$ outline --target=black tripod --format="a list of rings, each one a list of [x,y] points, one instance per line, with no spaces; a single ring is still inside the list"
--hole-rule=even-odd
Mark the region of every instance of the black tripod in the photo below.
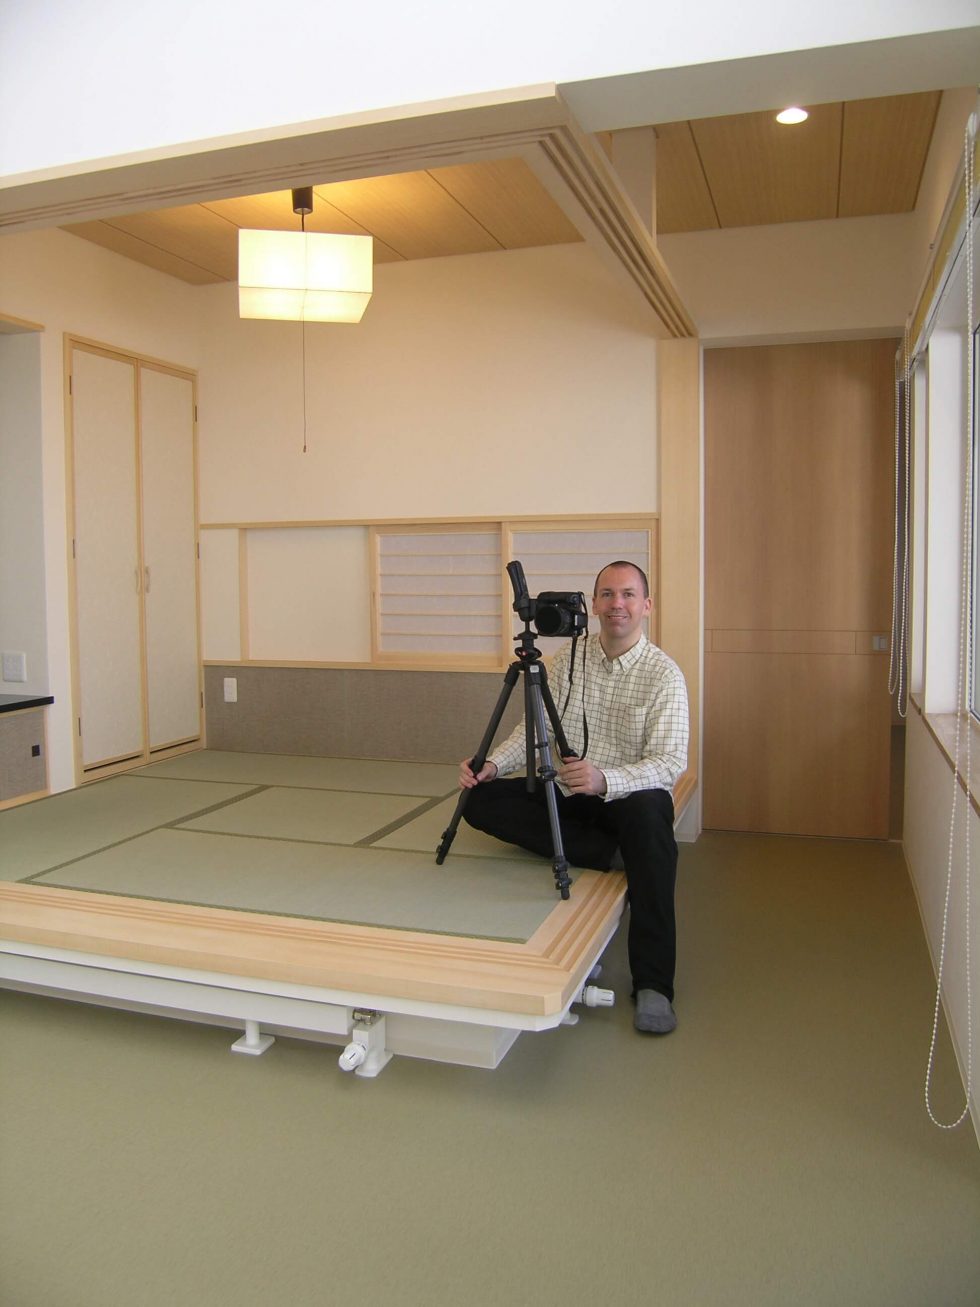
[[[564,758],[576,756],[568,744],[548,685],[547,674],[531,630],[532,603],[528,598],[523,572],[519,563],[510,563],[508,568],[516,595],[514,607],[524,620],[525,629],[515,650],[516,658],[506,670],[503,687],[478,750],[469,765],[476,776],[482,769],[514,686],[521,675],[524,679],[524,712],[526,739],[527,790],[534,793],[538,777],[544,784],[554,854],[553,867],[556,886],[563,900],[569,899],[571,882],[561,836],[555,792],[555,772],[549,748],[545,711],[551,723],[560,756]],[[449,825],[444,832],[436,853],[436,863],[441,865],[449,851],[470,793],[469,789],[463,789]],[[536,752],[539,758],[537,768],[533,765]]]

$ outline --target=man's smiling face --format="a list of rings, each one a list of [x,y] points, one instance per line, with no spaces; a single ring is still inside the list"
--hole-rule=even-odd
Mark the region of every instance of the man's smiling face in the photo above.
[[[617,655],[629,649],[638,640],[643,620],[651,612],[651,600],[644,592],[643,580],[637,569],[629,565],[607,567],[598,575],[592,607],[593,614],[599,619],[602,645],[607,654]]]

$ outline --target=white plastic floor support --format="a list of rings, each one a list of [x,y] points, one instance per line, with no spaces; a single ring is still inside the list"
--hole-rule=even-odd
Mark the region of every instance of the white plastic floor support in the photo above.
[[[610,1007],[615,1005],[615,995],[614,991],[587,984],[583,988],[576,1001],[583,1003],[587,1007]]]
[[[274,1036],[268,1035],[262,1035],[257,1021],[246,1020],[245,1027],[245,1034],[231,1046],[231,1051],[258,1056],[265,1052],[275,1041]]]
[[[375,1078],[392,1058],[392,1053],[385,1048],[385,1016],[376,1012],[356,1009],[352,1015],[353,1021],[352,1038],[341,1054],[338,1063],[342,1071],[354,1071],[357,1076],[365,1078]]]

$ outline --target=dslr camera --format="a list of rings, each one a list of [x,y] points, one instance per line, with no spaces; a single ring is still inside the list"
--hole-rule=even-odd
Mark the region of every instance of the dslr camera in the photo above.
[[[570,636],[575,639],[586,632],[588,625],[588,616],[583,592],[542,591],[536,598],[529,595],[522,563],[515,560],[507,565],[514,593],[513,608],[525,623],[533,623],[538,635],[545,637]]]

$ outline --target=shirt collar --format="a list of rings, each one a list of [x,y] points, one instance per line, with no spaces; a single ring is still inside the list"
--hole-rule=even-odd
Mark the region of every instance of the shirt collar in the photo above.
[[[596,647],[599,657],[607,671],[611,671],[618,662],[621,669],[625,671],[630,669],[641,657],[646,647],[650,642],[641,630],[638,639],[633,646],[617,658],[608,659],[602,647],[600,639],[596,636]]]

